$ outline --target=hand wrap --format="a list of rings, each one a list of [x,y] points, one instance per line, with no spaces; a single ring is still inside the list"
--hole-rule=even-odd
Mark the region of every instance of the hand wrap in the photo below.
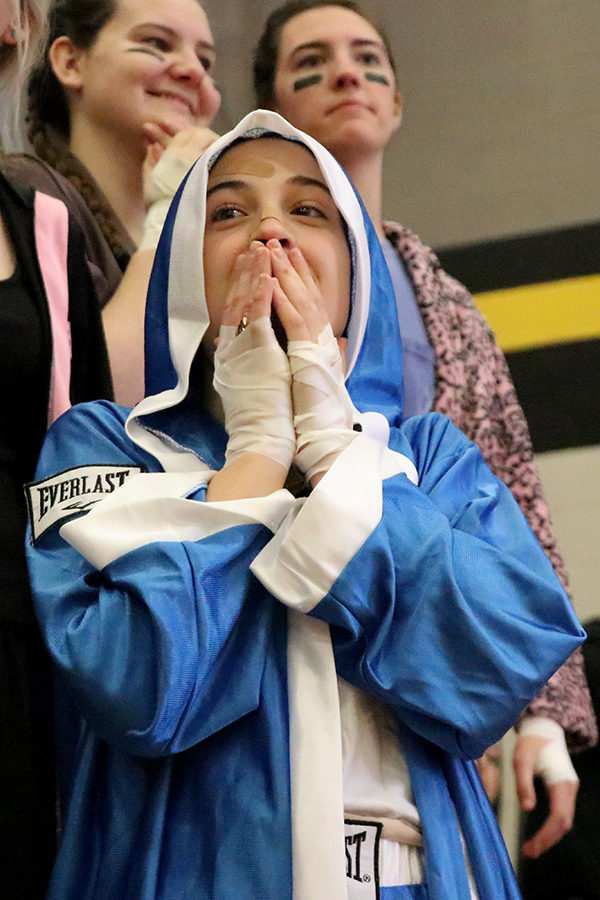
[[[138,249],[156,249],[171,202],[178,188],[191,166],[191,161],[171,153],[166,149],[152,171],[152,176],[149,188],[145,191],[145,198],[148,208],[144,224],[144,233]]]
[[[537,716],[529,716],[524,719],[519,727],[519,737],[534,736],[546,738],[550,741],[539,753],[534,768],[534,773],[542,777],[546,785],[551,785],[564,781],[578,782],[579,780],[567,749],[564,731],[558,723],[549,717]]]
[[[258,453],[273,459],[288,470],[293,460],[296,444],[292,417],[291,376],[288,358],[276,340],[269,317],[263,316],[250,323],[241,334],[237,334],[237,326],[222,326],[214,359],[214,374],[213,385],[222,402],[225,415],[225,427],[229,436],[226,453],[226,462],[230,462],[248,452]]]
[[[318,343],[307,341],[289,341],[287,349],[292,376],[292,392],[294,412],[294,426],[297,438],[296,464],[306,475],[309,480],[330,468],[337,457],[358,434],[353,429],[355,411],[345,386],[342,362],[337,342],[329,325],[319,334]]]

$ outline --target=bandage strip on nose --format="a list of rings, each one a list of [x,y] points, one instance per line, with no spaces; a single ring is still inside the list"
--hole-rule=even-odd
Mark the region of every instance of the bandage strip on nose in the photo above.
[[[274,207],[272,208],[266,207],[262,212],[260,219],[261,223],[269,219],[276,219],[279,223],[281,216],[280,211]]]
[[[328,324],[318,337],[318,344],[307,341],[289,341],[288,353],[292,375],[292,392],[294,411],[294,425],[297,437],[296,463],[309,479],[329,469],[337,457],[359,434],[353,430],[355,410],[345,387],[342,363],[338,345],[331,328]]]
[[[259,453],[272,459],[288,469],[292,462],[296,447],[292,416],[291,377],[288,359],[276,340],[268,317],[261,317],[248,325],[241,334],[237,334],[237,326],[222,326],[219,333],[219,341],[214,360],[214,387],[222,401],[225,415],[225,427],[229,436],[226,452],[226,462],[230,462],[249,452]]]

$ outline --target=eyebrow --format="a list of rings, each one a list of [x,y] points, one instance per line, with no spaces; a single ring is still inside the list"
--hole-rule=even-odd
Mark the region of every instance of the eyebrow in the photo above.
[[[330,191],[327,185],[321,180],[306,176],[301,175],[297,175],[290,178],[290,183],[302,186],[313,187],[318,187],[330,196]]]
[[[311,49],[315,50],[324,50],[331,46],[331,42],[326,40],[306,42],[295,47],[291,54],[292,57],[298,53],[304,52]],[[384,43],[370,39],[357,38],[350,41],[351,47],[375,47],[386,54]]]
[[[212,186],[207,189],[207,199],[214,193],[219,190],[241,190],[248,187],[247,183],[241,180],[231,179]]]
[[[181,36],[176,30],[165,24],[158,22],[148,21],[139,23],[133,26],[130,33],[135,33],[138,29],[147,28],[157,28],[175,38],[180,38]],[[200,47],[213,53],[215,53],[215,47],[213,43],[201,40],[196,43],[195,47]]]
[[[248,183],[240,179],[229,179],[229,180],[221,182],[208,188],[207,193],[207,199],[219,190],[243,190],[249,187]],[[299,174],[291,177],[288,181],[288,183],[301,186],[312,187],[317,187],[326,193],[331,196],[329,189],[323,181]]]

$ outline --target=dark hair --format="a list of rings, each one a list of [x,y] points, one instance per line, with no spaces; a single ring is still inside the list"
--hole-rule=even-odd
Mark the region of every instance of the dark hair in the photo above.
[[[256,105],[263,108],[273,108],[275,100],[274,91],[281,36],[282,31],[287,22],[304,12],[317,8],[331,6],[340,7],[354,12],[375,28],[382,40],[392,68],[395,73],[396,69],[389,39],[385,33],[362,9],[354,0],[288,0],[273,11],[268,17],[255,51],[253,68]]]
[[[68,36],[76,47],[86,50],[93,45],[99,33],[116,12],[118,0],[54,0],[49,16],[49,29],[44,56],[33,71],[29,83],[29,105],[30,137],[44,124],[51,125],[68,140],[70,133],[70,114],[66,91],[54,74],[49,58],[49,50],[52,44],[58,37]]]

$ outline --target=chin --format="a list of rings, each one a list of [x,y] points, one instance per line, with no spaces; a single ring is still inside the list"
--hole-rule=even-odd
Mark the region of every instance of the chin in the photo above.
[[[349,122],[346,128],[341,129],[334,134],[329,133],[323,143],[338,160],[350,155],[354,156],[363,152],[371,152],[383,149],[388,141],[383,141],[373,134],[373,129],[362,123]]]

